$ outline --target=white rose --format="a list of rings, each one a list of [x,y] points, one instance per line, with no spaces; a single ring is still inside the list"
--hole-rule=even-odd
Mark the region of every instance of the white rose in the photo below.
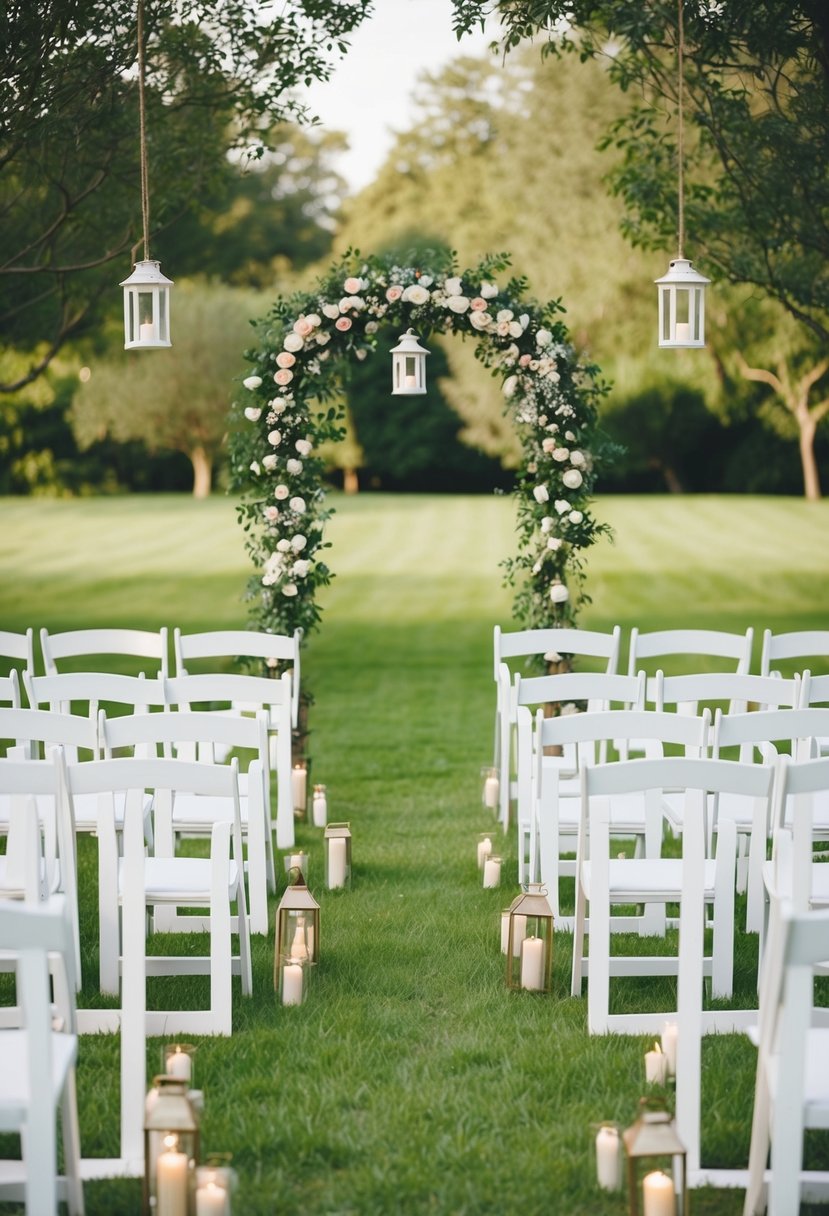
[[[543,534],[549,533],[552,529],[555,520],[549,516],[545,516],[541,522],[541,530]]]
[[[253,461],[250,466],[250,470],[257,476],[261,473],[261,469],[259,464],[257,461]]]
[[[559,515],[563,515],[570,510],[570,504],[565,500],[556,500],[554,505],[556,510]]]
[[[263,458],[262,462],[263,466],[267,471],[271,471],[276,468],[278,462],[278,458],[275,453],[270,453]]]
[[[287,539],[283,538],[277,542],[277,547],[278,552],[283,553],[290,551],[290,543]]]
[[[570,522],[574,524],[578,524],[582,522],[584,517],[582,512],[578,510],[574,510],[569,513],[568,518]]]
[[[565,432],[565,437],[569,442],[574,442],[576,437],[574,433],[569,430]]]
[[[518,378],[514,374],[505,380],[503,387],[503,392],[506,397],[511,397],[515,391],[518,383]]]
[[[542,441],[542,448],[545,453],[552,453],[556,446],[555,438],[547,436]]]
[[[284,584],[282,588],[282,593],[287,597],[292,597],[296,595],[298,590],[295,584],[290,582]]]
[[[413,284],[406,287],[401,298],[405,301],[409,302],[417,306],[425,304],[429,299],[429,292],[423,287],[418,284]]]
[[[322,309],[323,313],[327,318],[335,320],[340,316],[340,310],[338,304],[325,304]]]
[[[318,327],[321,323],[321,319],[318,314],[311,313],[313,314],[307,314],[306,319],[314,328]]]
[[[547,548],[552,551],[556,551],[561,548],[562,542],[561,538],[555,537],[549,537],[547,541]]]
[[[460,277],[452,277],[445,280],[444,287],[446,295],[450,297],[455,296],[460,296],[462,293],[462,285]]]
[[[282,437],[281,431],[275,429],[268,433],[268,442],[275,447],[280,445]]]
[[[292,538],[290,544],[295,553],[301,552],[306,547],[307,541],[306,537],[301,534],[295,534]]]
[[[489,282],[482,282],[480,288],[480,296],[485,299],[490,299],[495,297],[498,293],[498,288],[496,284]]]
[[[306,559],[301,559],[293,563],[292,572],[291,570],[292,575],[302,578],[307,576],[310,566],[310,561]]]
[[[569,450],[565,447],[557,447],[553,452],[553,459],[559,462],[564,462],[568,460],[569,456]]]
[[[426,275],[421,275],[419,282],[422,286],[427,288],[431,286],[433,282],[433,277]]]
[[[533,495],[537,503],[541,504],[549,501],[549,494],[547,489],[544,485],[534,486]]]
[[[295,447],[297,451],[301,456],[306,457],[309,455],[312,449],[312,443],[307,439],[300,439],[295,442]]]
[[[528,327],[530,318],[528,313],[527,315],[526,313],[519,316],[519,321],[523,331]]]
[[[331,339],[330,333],[321,330],[316,332],[314,336],[315,341],[318,345],[323,346],[327,345]]]
[[[508,323],[513,320],[514,314],[512,310],[508,309],[500,309],[496,315],[496,321],[500,323]]]
[[[510,337],[517,338],[521,336],[523,331],[521,324],[517,321],[510,321],[508,327],[508,333]]]
[[[573,466],[584,466],[586,462],[584,454],[581,451],[575,450],[570,453],[570,461]],[[566,436],[567,438],[571,437],[569,431]]]
[[[249,421],[254,422],[258,421],[262,412],[261,408],[257,407],[247,407],[244,411],[245,416]]]
[[[246,377],[243,381],[243,386],[247,389],[254,390],[261,386],[263,380],[257,375],[253,375]]]
[[[291,510],[299,514],[304,513],[306,509],[306,505],[305,500],[301,497],[298,496],[291,498],[289,505]]]
[[[302,350],[304,344],[303,339],[299,334],[293,333],[288,333],[283,340],[283,348],[287,351],[293,353]]]
[[[533,564],[532,568],[532,574],[536,575],[540,572],[542,567],[542,563],[537,561]]]
[[[481,331],[486,329],[490,323],[491,319],[488,313],[480,311],[472,311],[469,316],[470,325],[475,329]]]
[[[366,323],[365,329],[365,333],[370,336],[377,332],[379,327],[378,322],[374,321],[370,321]]]
[[[275,506],[269,505],[264,510],[265,519],[269,522],[275,522],[279,517],[279,511]]]
[[[578,489],[583,484],[583,476],[579,470],[571,468],[564,472],[562,479],[563,484],[568,488],[574,490]]]
[[[550,597],[553,603],[559,604],[567,601],[569,597],[569,592],[567,587],[556,580],[550,587]]]
[[[541,348],[548,346],[552,341],[552,333],[548,329],[542,328],[536,332],[536,344]]]
[[[289,474],[293,476],[297,476],[302,473],[303,466],[302,461],[291,458],[286,461],[286,469]]]
[[[288,487],[282,483],[279,483],[274,490],[274,497],[279,500],[283,500],[287,498],[290,492]]]
[[[469,307],[469,299],[461,295],[454,295],[447,298],[447,307],[452,311],[458,314],[461,314],[467,311]]]

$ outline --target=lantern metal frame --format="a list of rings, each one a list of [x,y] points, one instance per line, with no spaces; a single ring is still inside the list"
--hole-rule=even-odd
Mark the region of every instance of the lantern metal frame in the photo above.
[[[154,1216],[157,1209],[158,1187],[158,1162],[164,1151],[177,1147],[187,1158],[187,1215],[192,1216],[195,1212],[195,1170],[199,1160],[200,1136],[198,1113],[190,1099],[188,1082],[165,1073],[154,1078],[153,1087],[148,1093],[145,1105],[143,1210],[144,1216]]]
[[[431,352],[420,344],[414,330],[410,327],[399,339],[398,345],[391,349],[392,361],[392,395],[422,395],[426,393],[426,358]]]
[[[542,884],[530,883],[527,891],[514,899],[510,907],[506,957],[506,981],[509,989],[548,993],[552,990],[553,943],[554,937],[554,917],[546,896],[546,890]],[[539,973],[528,956],[527,943],[533,941],[541,942],[541,968]]]
[[[680,256],[670,262],[667,274],[654,281],[659,288],[658,303],[658,318],[659,346],[663,348],[699,348],[705,346],[705,288],[711,281],[695,269],[690,261]]]
[[[330,823],[326,825],[323,837],[325,869],[325,887],[330,890],[343,889],[350,889],[352,880],[352,839],[349,822],[342,823]],[[331,848],[334,841],[343,841],[345,853],[344,872],[343,881],[332,886]]]
[[[276,912],[276,931],[274,973],[274,989],[279,990],[281,967],[283,962],[289,958],[299,957],[304,949],[309,965],[317,964],[319,957],[320,929],[320,907],[308,889],[301,870],[294,867],[290,872],[289,883],[282,896]]]
[[[639,1216],[640,1173],[644,1174],[649,1167],[654,1170],[663,1169],[667,1158],[671,1163],[671,1177],[674,1188],[674,1199],[677,1216],[689,1216],[689,1203],[687,1181],[687,1150],[677,1134],[674,1119],[663,1100],[653,1097],[642,1097],[639,1102],[639,1115],[633,1124],[621,1133],[627,1161],[628,1216]]]
[[[149,349],[170,347],[170,292],[173,282],[162,273],[159,261],[148,259],[136,262],[132,274],[120,284],[124,291],[124,315],[125,349]]]

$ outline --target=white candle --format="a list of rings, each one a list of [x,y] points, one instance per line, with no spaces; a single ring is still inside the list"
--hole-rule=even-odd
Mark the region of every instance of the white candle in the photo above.
[[[667,1060],[667,1070],[669,1076],[675,1076],[676,1072],[677,1041],[678,1031],[678,1027],[676,1023],[672,1022],[666,1022],[661,1035],[661,1042],[662,1048]]]
[[[157,1216],[187,1216],[188,1182],[188,1158],[186,1154],[177,1150],[177,1141],[173,1138],[175,1146],[167,1148],[158,1157],[156,1175]]]
[[[676,1216],[676,1210],[673,1180],[661,1171],[655,1171],[645,1177],[643,1181],[643,1206],[644,1216]]]
[[[298,963],[287,963],[283,965],[282,1004],[286,1006],[302,1004],[303,980],[302,966]]]
[[[189,1083],[191,1079],[192,1071],[191,1059],[188,1053],[181,1051],[180,1047],[176,1047],[174,1052],[167,1055],[166,1060],[166,1073],[179,1079]]]
[[[667,1057],[662,1051],[658,1043],[654,1043],[654,1049],[645,1053],[646,1083],[664,1085],[667,1077],[668,1061]]]
[[[499,886],[500,882],[500,870],[501,864],[500,859],[489,857],[484,861],[483,882],[483,888],[494,888]]]
[[[487,808],[494,809],[497,807],[499,800],[499,779],[496,775],[491,775],[486,778],[484,788],[484,803]]]
[[[510,915],[509,911],[503,911],[501,915],[501,953],[505,955],[508,949],[509,919]]]
[[[517,958],[521,956],[521,946],[526,937],[526,925],[527,919],[525,915],[519,914],[513,915],[513,956]]]
[[[292,793],[294,808],[296,810],[304,810],[306,805],[307,783],[307,771],[305,767],[301,765],[295,765],[292,771]]]
[[[489,836],[478,842],[477,853],[478,868],[483,869],[485,861],[492,855],[492,842]]]
[[[296,853],[288,856],[287,861],[287,870],[295,868],[300,870],[305,878],[307,876],[307,855],[303,853]]]
[[[690,341],[690,325],[686,322],[677,322],[675,336],[677,342],[686,342]]]
[[[140,325],[139,335],[139,339],[141,342],[152,341],[154,336],[154,327],[152,322],[145,322]]]
[[[305,926],[301,925],[297,925],[290,951],[291,957],[297,959],[308,959],[308,949]]]
[[[596,1139],[596,1154],[598,1183],[600,1188],[610,1191],[618,1191],[621,1186],[621,1172],[620,1139],[617,1129],[612,1127],[602,1127],[598,1131]]]
[[[404,383],[406,388],[413,388],[417,387],[416,375],[406,375]]]
[[[533,937],[523,939],[521,946],[521,985],[522,989],[534,991],[542,990],[544,985],[544,943],[542,939]]]
[[[328,842],[328,889],[335,889],[344,887],[346,879],[346,838],[331,837]]]
[[[319,791],[315,791],[312,804],[313,824],[317,827],[324,827],[327,821],[327,798],[325,792]]]
[[[196,1216],[230,1216],[229,1194],[225,1188],[218,1185],[212,1180],[196,1189]]]

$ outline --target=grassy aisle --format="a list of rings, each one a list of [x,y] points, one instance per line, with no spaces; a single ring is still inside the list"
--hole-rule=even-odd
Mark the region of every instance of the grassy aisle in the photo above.
[[[314,778],[328,783],[330,816],[352,821],[356,878],[351,893],[323,893],[320,833],[302,825],[298,839],[311,851],[311,882],[322,903],[323,963],[304,1008],[280,1010],[271,989],[272,941],[255,945],[254,999],[234,1004],[238,1030],[231,1039],[202,1041],[196,1067],[207,1099],[202,1138],[207,1150],[231,1150],[241,1179],[234,1212],[380,1216],[386,1214],[624,1213],[625,1204],[594,1189],[590,1124],[606,1118],[630,1122],[643,1086],[643,1040],[586,1037],[584,1002],[569,999],[569,939],[557,939],[555,993],[551,999],[505,992],[496,918],[515,890],[482,891],[474,861],[476,833],[491,823],[479,805],[478,771],[492,747],[491,629],[509,621],[510,602],[496,565],[512,544],[509,504],[504,499],[370,497],[340,501],[330,532],[336,580],[326,593],[325,624],[309,645],[305,672],[316,701],[312,713]],[[0,503],[0,628],[181,624],[185,630],[239,624],[245,565],[231,504],[162,498],[60,503]],[[617,529],[617,546],[603,545],[591,559],[592,604],[585,625],[811,628],[827,624],[829,510],[792,501],[705,499],[607,499],[601,510]],[[747,1155],[754,1056],[746,1042],[729,1037],[705,1042],[704,1160],[740,1166]],[[83,1039],[80,1068],[82,1140],[87,1154],[113,1153],[118,1099],[112,1088],[117,1049],[106,1039]],[[89,1214],[139,1211],[135,1183],[104,1183],[86,1188]],[[741,1211],[741,1195],[706,1193],[695,1197],[694,1213],[722,1216]],[[738,960],[740,992],[751,992],[751,943]],[[94,960],[94,911],[89,899],[84,909],[88,951]],[[512,838],[505,841],[506,873],[514,874]]]

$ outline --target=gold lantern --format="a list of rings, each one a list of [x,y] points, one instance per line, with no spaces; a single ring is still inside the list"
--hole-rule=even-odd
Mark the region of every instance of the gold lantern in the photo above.
[[[195,1216],[195,1170],[199,1154],[199,1134],[198,1117],[188,1095],[188,1083],[180,1078],[164,1074],[155,1078],[145,1103],[144,1142],[144,1182],[143,1211],[146,1216],[162,1216],[166,1212],[180,1213],[184,1216]]]
[[[392,395],[421,395],[426,393],[426,356],[431,353],[419,344],[416,333],[410,328],[399,338],[399,344],[391,350],[392,360]]]
[[[351,854],[352,837],[348,823],[331,823],[326,826],[324,836],[325,866],[325,876],[326,886],[328,890],[350,888],[352,871]]]
[[[302,872],[298,867],[290,870],[289,881],[278,906],[276,917],[276,935],[274,987],[279,989],[281,968],[287,959],[306,961],[309,965],[318,962],[320,930],[319,906],[307,887]]]
[[[527,892],[518,896],[510,906],[506,958],[506,973],[508,987],[512,989],[550,993],[552,985],[553,937],[553,915],[542,884],[530,883]]]
[[[641,1098],[639,1104],[639,1116],[632,1126],[622,1133],[627,1162],[629,1216],[656,1216],[689,1216],[687,1182],[686,1149],[677,1135],[673,1118],[664,1103],[655,1098]]]

